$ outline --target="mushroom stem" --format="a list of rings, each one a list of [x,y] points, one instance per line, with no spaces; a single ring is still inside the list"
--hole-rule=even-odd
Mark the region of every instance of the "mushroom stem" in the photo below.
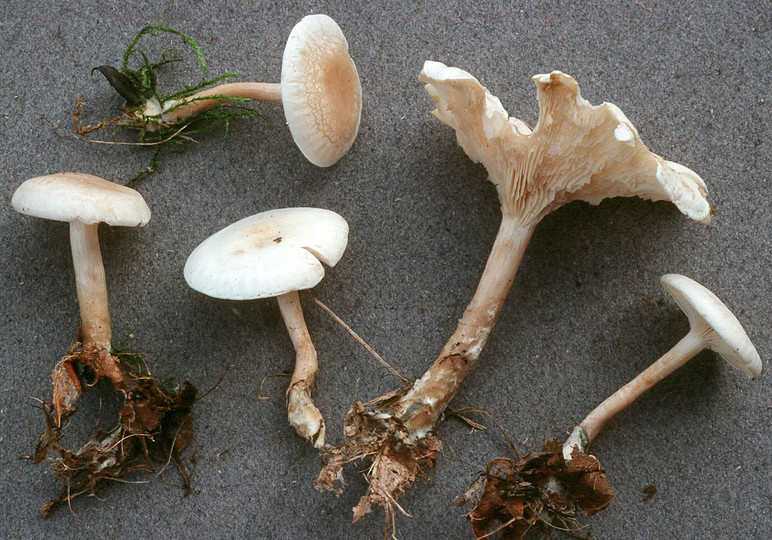
[[[645,370],[605,400],[589,413],[574,431],[565,444],[570,447],[577,446],[583,451],[589,446],[605,424],[617,414],[629,406],[639,397],[663,379],[681,367],[705,348],[705,339],[698,329],[693,329],[672,348]]]
[[[412,440],[422,439],[434,426],[437,420],[455,394],[466,374],[478,357],[506,299],[535,226],[524,227],[515,219],[504,216],[484,270],[475,293],[458,324],[457,328],[434,363],[401,399],[389,407],[393,415],[399,419],[407,429]]]
[[[325,433],[325,424],[323,416],[314,404],[310,396],[318,369],[317,355],[305,323],[297,291],[292,291],[277,297],[281,313],[288,331],[296,353],[296,360],[295,367],[287,393],[288,420],[300,436],[312,442],[315,447],[320,448],[324,445]]]
[[[268,100],[281,101],[281,84],[275,83],[241,82],[243,83],[228,83],[204,90],[186,98],[180,99],[164,106],[165,111],[162,116],[164,123],[172,123],[189,118],[229,100],[227,99],[218,99],[223,96],[261,100]]]
[[[111,333],[107,291],[105,273],[98,238],[98,224],[86,224],[78,220],[70,222],[70,238],[77,293],[80,308],[81,322],[81,340],[84,345],[95,345],[109,349],[111,342]]]

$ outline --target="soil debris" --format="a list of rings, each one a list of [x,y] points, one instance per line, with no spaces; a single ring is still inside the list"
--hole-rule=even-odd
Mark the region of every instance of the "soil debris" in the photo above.
[[[42,408],[45,416],[46,430],[39,436],[34,456],[27,456],[35,463],[51,461],[54,476],[61,486],[61,492],[41,508],[41,513],[49,518],[59,506],[65,503],[71,506],[71,501],[80,495],[93,495],[103,486],[125,477],[135,471],[156,472],[152,462],[174,463],[182,476],[186,495],[191,492],[190,475],[183,464],[181,455],[193,438],[191,415],[197,392],[196,388],[187,381],[180,388],[169,381],[160,380],[150,376],[138,356],[131,354],[113,354],[104,347],[88,345],[74,348],[57,365],[52,374],[54,386],[52,401],[43,403]],[[117,424],[106,431],[102,430],[77,450],[66,449],[61,443],[63,431],[76,411],[75,402],[80,394],[103,378],[107,379],[124,400],[119,412]]]
[[[584,538],[580,533],[582,528],[577,519],[580,508],[588,517],[605,508],[615,496],[606,479],[606,474],[595,457],[574,448],[569,464],[563,459],[561,442],[553,440],[546,443],[540,452],[533,452],[516,461],[506,458],[498,458],[490,462],[486,470],[466,493],[456,499],[456,503],[462,506],[473,500],[479,500],[467,517],[471,523],[475,538],[524,539],[535,526],[546,538],[555,529],[559,529],[577,537]]]
[[[345,483],[342,472],[345,465],[365,459],[371,462],[366,474],[369,485],[367,490],[353,510],[353,522],[372,511],[373,506],[380,506],[385,510],[386,527],[393,526],[397,511],[407,515],[397,502],[407,488],[435,465],[438,453],[442,448],[441,440],[430,434],[414,443],[407,437],[407,431],[396,418],[383,414],[366,412],[362,403],[356,402],[345,418],[344,428],[347,444],[337,447],[327,447],[322,451],[323,467],[315,482],[315,488],[322,490],[329,490],[341,495]]]
[[[643,489],[644,496],[642,498],[642,502],[648,502],[657,492],[657,486],[652,484],[647,486]]]

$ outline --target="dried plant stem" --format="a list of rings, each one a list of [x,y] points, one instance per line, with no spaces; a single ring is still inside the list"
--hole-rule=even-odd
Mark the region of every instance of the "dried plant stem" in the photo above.
[[[341,326],[372,356],[387,369],[387,370],[404,383],[408,383],[410,381],[400,373],[392,366],[376,351],[367,343],[346,323],[326,305],[317,298],[314,298],[315,303],[318,305],[336,321]]]

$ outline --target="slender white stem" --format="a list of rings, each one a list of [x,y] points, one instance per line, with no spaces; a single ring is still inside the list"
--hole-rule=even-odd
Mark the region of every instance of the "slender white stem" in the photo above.
[[[293,291],[277,297],[281,313],[288,331],[296,353],[296,360],[295,367],[287,393],[288,418],[290,423],[300,436],[312,442],[316,448],[320,448],[324,445],[325,433],[325,424],[323,416],[313,403],[311,394],[318,368],[317,355],[306,326],[297,292]]]
[[[229,83],[220,85],[204,90],[193,95],[176,101],[168,105],[164,104],[163,122],[172,123],[189,118],[193,116],[227,101],[226,99],[206,99],[212,96],[227,96],[239,98],[246,98],[260,100],[281,100],[281,89],[279,83],[267,83],[244,82],[240,83]]]
[[[457,328],[434,363],[403,397],[389,407],[391,414],[400,419],[413,440],[422,438],[430,431],[457,391],[465,375],[477,359],[498,316],[510,289],[535,225],[524,227],[512,218],[505,217],[502,221],[489,257],[475,293],[458,324]]]
[[[104,269],[98,237],[98,224],[87,225],[77,220],[70,223],[70,238],[77,293],[80,308],[81,320],[81,337],[83,345],[97,345],[109,349],[111,342],[111,333],[106,282]]]
[[[692,329],[685,337],[653,364],[605,400],[586,416],[580,424],[586,438],[586,446],[590,444],[605,424],[618,413],[626,408],[640,396],[664,378],[679,368],[705,348],[704,338],[699,331]]]

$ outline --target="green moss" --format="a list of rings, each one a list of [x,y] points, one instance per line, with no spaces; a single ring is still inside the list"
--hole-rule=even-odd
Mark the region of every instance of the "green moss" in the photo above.
[[[151,374],[144,359],[138,352],[131,350],[130,342],[131,336],[130,330],[126,328],[126,338],[118,344],[111,345],[110,353],[122,363],[129,367],[136,376],[152,378],[161,390],[170,396],[174,397],[180,392],[180,388],[174,378],[162,378]]]
[[[172,122],[162,121],[160,114],[148,114],[148,102],[155,103],[159,107],[168,102],[187,98],[202,90],[212,87],[228,79],[239,77],[238,73],[229,72],[209,79],[203,53],[194,39],[178,30],[168,27],[165,21],[160,24],[150,24],[140,29],[131,41],[124,52],[120,69],[107,65],[99,66],[91,70],[101,72],[110,84],[126,101],[122,116],[91,126],[84,126],[78,119],[77,109],[74,117],[80,135],[86,135],[108,126],[117,126],[116,130],[129,129],[136,130],[138,145],[151,148],[153,155],[147,167],[126,183],[132,185],[159,169],[163,150],[184,151],[195,136],[220,128],[226,137],[231,120],[239,118],[250,118],[260,114],[259,110],[242,106],[250,99],[220,95],[215,95],[200,99],[223,101],[213,107],[191,117]],[[175,48],[164,49],[159,60],[151,61],[150,56],[140,45],[148,38],[158,37],[163,34],[170,34],[179,38],[196,58],[202,77],[201,81],[170,93],[161,93],[158,88],[158,78],[160,70],[165,65],[183,60],[183,50]]]

